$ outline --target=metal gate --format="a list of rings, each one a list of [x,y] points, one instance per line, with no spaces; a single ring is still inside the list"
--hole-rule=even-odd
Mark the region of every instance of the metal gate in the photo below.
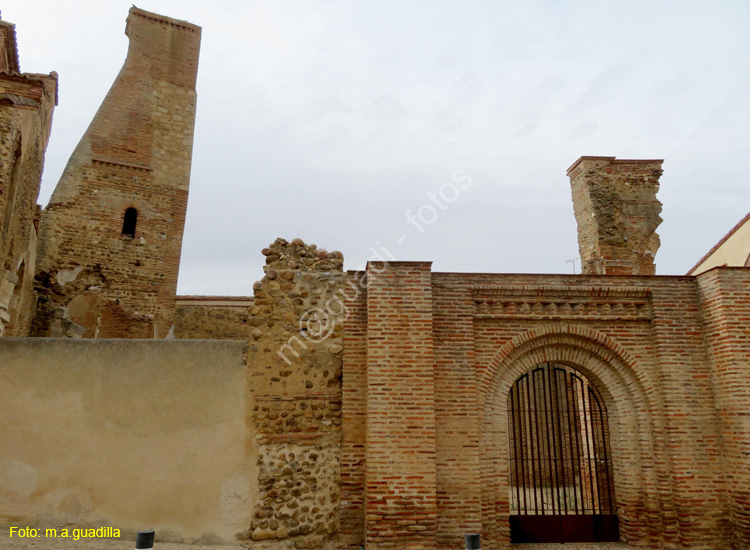
[[[508,403],[510,466],[510,509],[511,543],[550,542],[614,542],[620,539],[610,455],[609,434],[606,409],[596,387],[579,372],[562,364],[543,363],[519,378],[510,391]]]

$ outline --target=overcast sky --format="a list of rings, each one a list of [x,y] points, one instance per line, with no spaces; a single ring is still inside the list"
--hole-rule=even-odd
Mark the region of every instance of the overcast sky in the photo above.
[[[198,81],[198,107],[190,193],[178,291],[182,294],[252,294],[251,284],[262,276],[262,249],[278,237],[302,239],[344,253],[346,269],[361,269],[375,250],[387,249],[398,260],[433,260],[433,271],[571,273],[569,260],[578,256],[575,225],[566,170],[580,155],[665,159],[659,199],[663,202],[662,247],[656,259],[659,274],[683,274],[750,209],[750,179],[746,173],[750,153],[750,1],[524,1],[335,1],[143,0],[137,7],[186,20],[204,27]],[[69,157],[121,67],[126,54],[125,18],[131,2],[116,0],[2,0],[2,19],[16,23],[22,71],[60,73],[60,91],[39,202],[45,205]],[[447,181],[473,182],[440,208],[422,209],[424,223],[407,223],[407,211],[416,214]]]

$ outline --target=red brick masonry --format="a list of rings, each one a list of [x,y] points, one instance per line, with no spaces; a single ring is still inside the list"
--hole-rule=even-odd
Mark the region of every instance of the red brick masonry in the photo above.
[[[462,548],[464,532],[482,531],[485,548],[509,548],[507,395],[516,378],[539,363],[551,360],[569,365],[583,372],[600,390],[609,413],[616,495],[622,540],[633,546],[713,549],[750,548],[750,288],[750,268],[717,268],[698,277],[525,275],[432,273],[426,261],[369,264],[365,286],[363,272],[348,272],[349,285],[361,291],[349,293],[344,341],[342,478],[341,493],[342,534],[370,548]]]

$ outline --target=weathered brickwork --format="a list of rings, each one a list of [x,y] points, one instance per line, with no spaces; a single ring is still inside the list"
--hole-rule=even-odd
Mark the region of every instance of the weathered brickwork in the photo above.
[[[401,262],[393,266],[382,263],[370,263],[368,267],[367,320],[367,415],[365,483],[367,548],[437,548],[436,533],[437,518],[435,401],[432,308],[432,287],[430,277],[430,263],[414,262]]]
[[[536,275],[433,273],[429,262],[370,262],[365,271],[343,272],[343,256],[297,240],[278,239],[265,250],[264,278],[253,285],[254,297],[175,296],[190,170],[200,27],[133,8],[127,23],[130,46],[125,65],[72,158],[42,218],[36,268],[37,192],[56,94],[56,76],[20,74],[13,25],[0,23],[0,334],[26,335],[32,327],[33,274],[39,301],[32,331],[39,336],[245,340],[245,369],[234,374],[245,381],[239,418],[225,427],[251,458],[242,473],[207,490],[223,496],[221,511],[244,544],[257,549],[461,549],[465,532],[482,532],[484,549],[511,548],[511,438],[509,432],[509,393],[520,378],[542,363],[558,363],[590,380],[606,408],[607,475],[612,477],[620,539],[631,548],[688,550],[747,550],[750,540],[750,268],[715,267],[697,276],[654,277],[661,206],[656,197],[662,161],[581,157],[569,170],[584,275]],[[94,343],[94,369],[105,365],[117,342]],[[0,463],[0,477],[21,486],[24,479]],[[212,361],[210,341],[189,344]],[[179,361],[156,354],[170,368],[180,369]],[[36,371],[22,367],[33,389]],[[137,421],[158,425],[146,412]],[[549,445],[536,459],[550,461]],[[15,422],[10,433],[27,433]],[[159,510],[168,526],[170,510]]]
[[[36,204],[54,107],[57,103],[57,74],[44,75],[20,73],[14,25],[0,19],[0,336],[24,336],[28,334],[34,307],[33,282],[37,243],[37,232],[40,214]]]
[[[339,530],[339,494],[341,431],[341,377],[343,290],[343,256],[338,251],[330,253],[296,239],[290,242],[278,238],[269,248],[262,250],[266,258],[265,277],[254,285],[254,305],[249,309],[252,328],[248,348],[249,388],[252,398],[251,429],[258,446],[259,485],[260,493],[254,505],[253,520],[244,536],[252,541],[279,540],[287,548],[318,548],[336,543],[334,537]]]
[[[660,222],[661,203],[656,199],[663,160],[619,160],[614,157],[586,157],[581,158],[568,169],[572,191],[575,215],[578,226],[579,247],[583,274],[650,275],[655,273],[654,257],[661,243],[656,230]]]
[[[344,334],[342,377],[346,382],[342,384],[342,432],[343,436],[341,458],[341,536],[340,547],[358,550],[365,544],[365,523],[366,519],[365,504],[365,484],[367,409],[367,271],[349,271],[347,275],[346,285],[344,290],[346,319]]]
[[[195,88],[201,32],[200,27],[133,8],[129,12],[126,33],[131,40],[125,64],[70,160],[45,212],[41,223],[37,275],[38,306],[33,334],[47,336],[53,311],[66,306],[73,321],[85,328],[84,337],[165,337],[173,324],[177,279],[188,192],[196,102]],[[128,209],[135,209],[135,226],[129,229],[125,219]]]
[[[371,285],[354,300],[368,312],[366,320],[360,313],[347,317],[344,373],[363,369],[363,343],[367,347],[366,385],[359,376],[344,377],[344,433],[342,492],[343,529],[358,525],[363,502],[367,511],[366,539],[370,546],[433,547],[431,540],[414,541],[413,532],[438,511],[436,539],[438,548],[461,548],[463,532],[483,531],[487,548],[509,548],[507,395],[516,378],[543,361],[557,361],[579,369],[599,387],[608,408],[621,539],[634,546],[714,549],[731,548],[732,530],[748,528],[728,524],[724,499],[726,478],[735,463],[725,457],[710,372],[703,341],[704,335],[696,278],[688,277],[648,277],[431,274],[426,287],[415,279],[401,285],[398,280],[415,269],[414,264],[397,262],[379,269],[372,279],[389,290],[377,292]],[[419,368],[418,349],[432,345],[434,377],[416,384],[409,371]],[[394,509],[406,498],[414,507],[404,507],[388,544],[381,526],[388,525],[387,505]],[[401,380],[413,380],[408,392],[408,412],[400,412],[398,399]],[[431,326],[419,315],[420,296],[431,296]],[[419,344],[404,345],[396,335],[404,333],[404,322]],[[389,335],[378,339],[369,312],[381,315],[378,326]],[[367,478],[364,494],[343,480]],[[411,293],[407,312],[398,308],[400,292]],[[432,410],[422,402],[424,392],[435,397]],[[379,478],[380,464],[391,464],[391,471]],[[744,509],[738,483],[737,518]],[[421,458],[415,466],[405,455],[411,451]],[[414,489],[399,484],[410,479]],[[384,376],[381,365],[393,366]],[[435,479],[424,475],[433,467]],[[436,437],[430,430],[433,413]],[[428,501],[430,495],[436,499],[436,508]],[[428,333],[416,339],[428,325]]]
[[[734,540],[734,548],[750,548],[750,268],[730,268],[718,267],[698,276],[699,295],[704,326],[703,336],[708,355],[710,372],[720,424],[726,477],[726,499]]]
[[[249,311],[253,304],[251,297],[193,296],[177,296],[174,325],[174,337],[178,339],[228,339],[249,340],[253,321]]]

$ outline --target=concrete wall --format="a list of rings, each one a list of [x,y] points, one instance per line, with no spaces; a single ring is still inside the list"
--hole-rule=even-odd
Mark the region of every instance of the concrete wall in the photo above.
[[[162,536],[209,540],[219,538],[229,542],[249,525],[258,479],[254,438],[247,427],[248,398],[246,368],[243,358],[244,342],[112,340],[3,339],[0,344],[0,524],[54,526],[65,524],[110,525],[125,531],[153,528]]]

